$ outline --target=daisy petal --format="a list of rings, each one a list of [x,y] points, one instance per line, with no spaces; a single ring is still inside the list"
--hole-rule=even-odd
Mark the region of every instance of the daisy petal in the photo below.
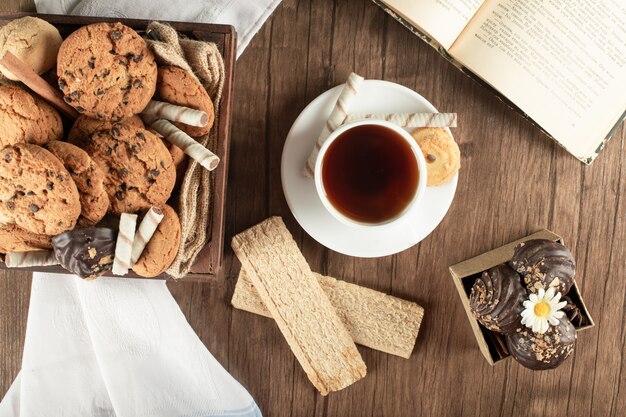
[[[548,318],[548,322],[552,325],[555,326],[559,324],[559,320],[553,315]]]
[[[549,328],[549,324],[548,324],[547,320],[542,320],[540,324],[541,325],[540,332],[541,334],[545,333],[548,329]]]
[[[530,315],[531,314],[532,314],[531,310],[527,309],[526,309],[522,311],[521,314],[522,317],[526,317]]]
[[[534,307],[534,303],[530,300],[527,300],[523,302],[523,306],[528,309],[532,309]]]
[[[555,308],[556,310],[560,310],[561,309],[567,305],[567,302],[565,301],[563,301],[556,304]]]
[[[540,320],[536,320],[532,325],[532,328],[533,332],[537,333],[540,332],[541,326],[541,322]]]
[[[534,303],[538,301],[538,297],[537,294],[533,293],[531,295],[530,293],[529,300]]]
[[[538,296],[537,294],[538,299],[543,299],[545,296],[545,290],[542,288],[540,288],[538,292]]]
[[[554,318],[559,319],[563,317],[565,313],[562,311],[557,311],[553,313],[553,317],[556,317]]]
[[[545,294],[545,298],[550,299],[552,299],[553,298],[555,294],[554,293],[554,288],[552,287],[550,287]]]

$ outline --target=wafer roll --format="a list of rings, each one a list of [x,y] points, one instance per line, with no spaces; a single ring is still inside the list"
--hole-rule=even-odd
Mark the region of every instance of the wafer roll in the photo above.
[[[415,303],[388,295],[377,291],[315,273],[314,275],[342,321],[355,343],[377,350],[405,358],[409,358],[413,350],[420,327],[424,312],[423,308]],[[273,317],[259,296],[246,271],[242,268],[232,298],[232,305],[236,308],[267,317]]]
[[[175,105],[170,103],[153,100],[152,99],[142,113],[143,114],[171,121],[183,123],[192,126],[203,127],[207,125],[209,120],[208,116],[205,112],[182,106]]]
[[[123,213],[120,218],[119,230],[116,242],[115,253],[112,269],[112,273],[115,275],[126,275],[131,266],[131,257],[137,219],[137,215],[135,214]]]
[[[132,246],[131,261],[131,268],[141,256],[146,246],[152,237],[164,216],[163,212],[157,207],[151,207],[151,209],[146,213],[135,234]]]
[[[333,109],[330,116],[325,125],[311,153],[303,170],[303,174],[309,178],[313,176],[317,156],[321,147],[331,133],[344,123],[354,99],[355,98],[364,78],[352,72],[347,80]]]
[[[457,113],[391,113],[389,114],[351,114],[347,116],[344,123],[348,123],[360,120],[370,119],[383,120],[399,125],[401,127],[409,128],[426,127],[457,127]]]
[[[232,241],[232,248],[248,273],[261,299],[271,313],[287,342],[312,383],[323,395],[342,389],[364,377],[366,373],[366,367],[349,334],[310,269],[293,238],[280,217],[273,217],[235,236]]]
[[[5,265],[9,268],[36,267],[43,266],[50,266],[59,264],[53,251],[34,251],[30,252],[8,252],[5,256]]]
[[[149,124],[149,126],[165,137],[171,143],[182,149],[184,153],[196,161],[205,168],[210,171],[216,169],[220,161],[219,157],[181,130],[168,121],[163,119],[159,119]],[[149,121],[153,120],[151,115],[143,120]]]

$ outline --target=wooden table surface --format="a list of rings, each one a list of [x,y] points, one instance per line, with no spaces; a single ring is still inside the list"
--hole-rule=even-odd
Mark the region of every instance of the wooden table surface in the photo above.
[[[232,154],[227,209],[227,238],[273,214],[283,216],[313,270],[421,303],[427,313],[412,356],[408,360],[359,347],[369,372],[365,379],[346,389],[323,398],[314,390],[273,321],[230,308],[229,300],[240,265],[227,249],[223,284],[171,283],[169,287],[189,322],[214,356],[251,392],[265,416],[622,416],[626,415],[626,276],[626,171],[621,164],[626,158],[624,132],[622,128],[591,167],[581,164],[470,79],[460,73],[426,45],[368,0],[284,0],[237,62]],[[280,155],[287,132],[300,111],[317,95],[342,82],[352,70],[368,78],[391,80],[418,91],[440,110],[458,112],[460,126],[453,131],[463,154],[456,199],[442,224],[419,245],[400,254],[373,260],[355,259],[327,250],[303,232],[291,215],[281,190]],[[580,334],[574,355],[556,371],[532,372],[510,360],[491,368],[481,356],[448,271],[448,266],[543,228],[562,234],[572,250],[579,266],[577,280],[597,327]],[[5,392],[20,369],[31,281],[28,273],[4,272],[0,275],[0,395]],[[4,0],[0,10],[34,10],[31,0]]]

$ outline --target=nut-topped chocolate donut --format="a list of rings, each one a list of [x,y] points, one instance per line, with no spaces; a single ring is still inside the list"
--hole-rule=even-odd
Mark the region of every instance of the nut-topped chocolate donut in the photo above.
[[[471,290],[469,299],[472,312],[478,321],[488,329],[505,334],[514,332],[521,327],[521,313],[523,309],[523,302],[527,294],[521,283],[519,275],[506,264],[502,264],[483,272],[482,276],[476,280]]]
[[[575,262],[571,253],[564,245],[554,241],[542,239],[536,239],[523,242],[516,246],[513,258],[509,263],[522,277],[529,291],[535,293],[541,288],[547,290],[551,287],[565,296],[573,284],[575,273]]]
[[[535,333],[529,328],[524,326],[520,328],[514,333],[506,335],[506,342],[511,355],[522,365],[527,368],[534,370],[544,370],[556,368],[573,352],[576,338],[576,332],[574,327],[565,315],[564,316],[559,319],[559,324],[555,326],[550,326],[545,333]]]
[[[52,241],[55,257],[65,269],[88,280],[96,278],[111,269],[116,245],[117,231],[113,229],[100,227],[91,227],[66,232],[55,236]]]

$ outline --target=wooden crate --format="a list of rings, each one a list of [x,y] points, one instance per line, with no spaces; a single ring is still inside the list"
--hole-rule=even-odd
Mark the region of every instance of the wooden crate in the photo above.
[[[557,241],[564,245],[562,237],[545,229],[498,248],[452,266],[449,269],[467,315],[478,345],[487,362],[492,366],[510,357],[503,335],[489,330],[480,324],[473,315],[470,308],[469,295],[475,280],[485,271],[500,264],[510,261],[514,253],[514,249],[519,243],[534,239],[545,239]],[[576,282],[567,294],[580,310],[587,324],[576,328],[577,332],[593,327],[594,323],[585,305]]]
[[[216,43],[224,59],[225,69],[225,79],[221,102],[219,107],[218,142],[216,153],[220,158],[220,165],[213,173],[212,217],[208,225],[210,232],[210,240],[200,253],[190,273],[184,280],[205,281],[212,281],[219,278],[223,259],[225,210],[230,140],[230,131],[232,111],[233,84],[236,53],[236,32],[232,26],[212,24],[179,22],[167,22],[180,33],[190,38]],[[101,22],[120,22],[140,32],[144,31],[150,20],[127,19],[38,14],[32,13],[0,13],[0,27],[15,19],[27,16],[36,16],[49,22],[59,29],[63,39],[81,26]],[[59,266],[51,267],[25,268],[25,270],[52,272],[68,272]],[[142,278],[131,272],[125,277]],[[164,279],[168,277],[164,274],[156,278]],[[6,268],[4,263],[0,263],[0,268]]]

